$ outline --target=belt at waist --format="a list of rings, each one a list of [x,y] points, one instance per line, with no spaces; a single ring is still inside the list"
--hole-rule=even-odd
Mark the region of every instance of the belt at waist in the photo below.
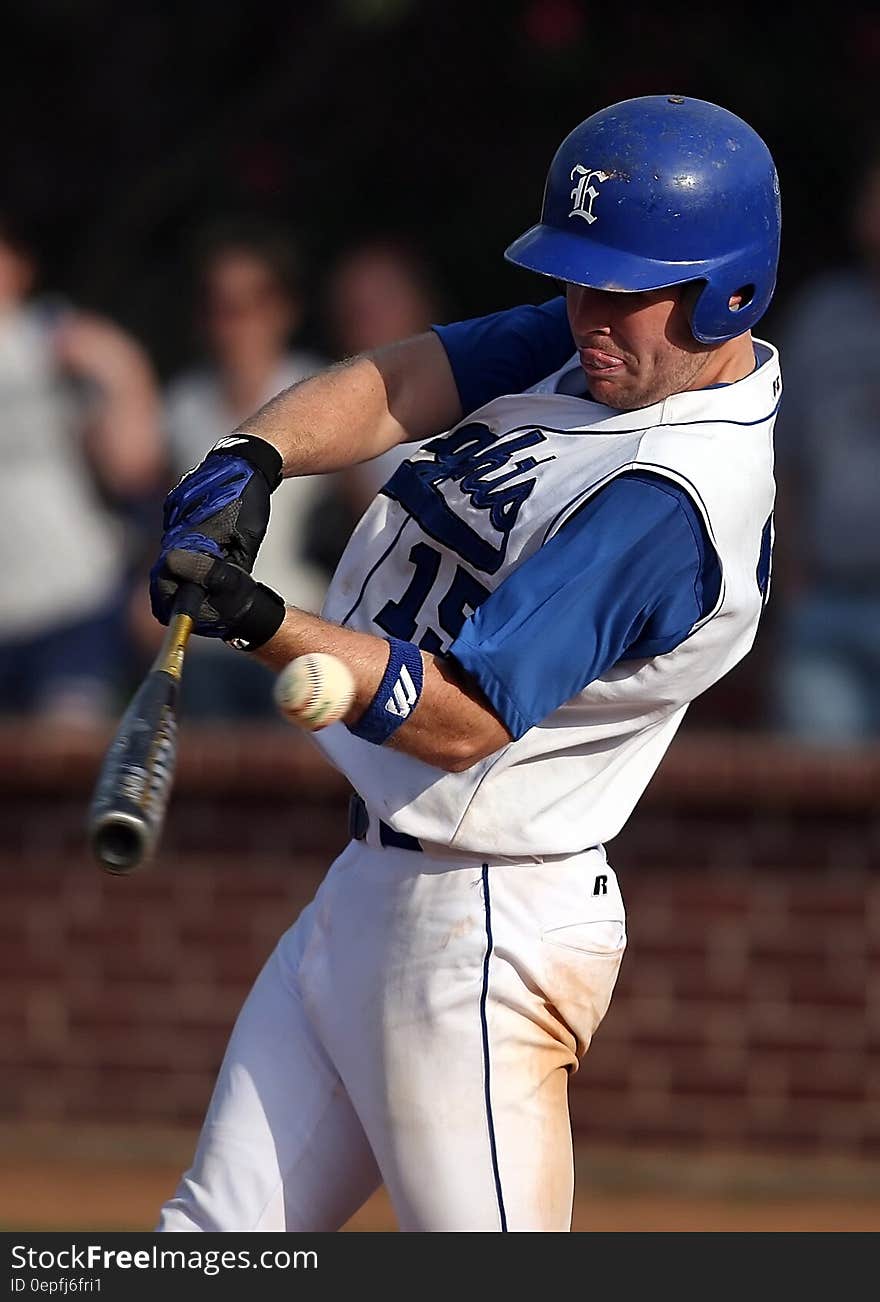
[[[349,833],[353,839],[362,840],[366,838],[370,824],[370,816],[362,797],[356,793],[350,797],[348,814],[349,826]],[[421,853],[424,849],[418,839],[407,834],[398,832],[382,820],[378,820],[379,841],[382,846],[407,850]]]
[[[473,867],[487,860],[496,863],[548,863],[558,861],[563,862],[579,855],[599,853],[604,861],[604,847],[599,845],[572,852],[562,852],[549,855],[533,855],[513,856],[483,853],[471,850],[460,850],[430,842],[423,842],[409,834],[398,832],[382,820],[371,816],[362,797],[356,793],[349,798],[349,834],[354,840],[365,841],[372,827],[371,845],[377,841],[381,847],[396,848],[425,854],[428,858],[440,860],[452,866],[459,864]]]

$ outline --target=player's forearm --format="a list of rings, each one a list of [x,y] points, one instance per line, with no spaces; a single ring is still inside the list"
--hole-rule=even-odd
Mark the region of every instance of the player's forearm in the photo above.
[[[253,434],[273,444],[282,456],[285,476],[330,472],[373,458],[402,442],[423,438],[446,429],[461,417],[457,386],[445,351],[436,334],[430,332],[333,366],[279,394],[253,416],[242,423],[237,432]]]
[[[451,662],[422,651],[424,678],[421,696],[410,717],[385,744],[447,771],[461,771],[509,743],[512,737],[480,693],[478,688]],[[388,663],[388,642],[379,637],[347,629],[295,609],[290,608],[278,633],[254,655],[277,671],[295,657],[314,652],[327,652],[346,662],[355,679],[355,696],[343,721],[353,725],[367,711],[380,685]]]

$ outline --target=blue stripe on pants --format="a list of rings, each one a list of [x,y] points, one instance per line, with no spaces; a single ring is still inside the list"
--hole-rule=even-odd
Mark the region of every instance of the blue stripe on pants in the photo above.
[[[507,1233],[507,1223],[498,1165],[496,1138],[492,1110],[488,1026],[486,1014],[486,1006],[488,990],[489,964],[493,946],[491,923],[491,909],[488,874],[488,864],[482,864],[482,880],[485,909],[487,943],[483,971],[483,979],[480,1004],[484,1066],[484,1081],[487,1118],[494,1177],[502,1231]]]

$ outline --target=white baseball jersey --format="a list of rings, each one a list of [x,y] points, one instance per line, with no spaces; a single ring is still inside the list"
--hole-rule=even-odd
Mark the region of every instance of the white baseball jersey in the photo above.
[[[427,846],[514,858],[566,855],[606,842],[619,833],[672,740],[690,702],[732,668],[752,646],[766,593],[766,569],[774,496],[772,434],[782,383],[774,347],[755,340],[756,370],[737,383],[676,394],[648,408],[624,413],[569,393],[580,371],[577,357],[528,393],[492,400],[451,431],[413,451],[365,513],[338,566],[321,613],[334,622],[373,634],[402,636],[434,652],[445,652],[466,634],[469,617],[512,573],[559,533],[579,509],[612,479],[634,470],[651,472],[684,488],[699,512],[721,568],[720,591],[713,607],[666,653],[619,661],[504,747],[461,773],[447,773],[394,749],[360,740],[338,723],[314,738],[332,763],[346,775],[373,814]],[[542,630],[549,644],[555,628]]]

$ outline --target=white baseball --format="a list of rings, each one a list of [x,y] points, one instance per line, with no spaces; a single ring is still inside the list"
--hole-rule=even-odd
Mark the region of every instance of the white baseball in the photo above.
[[[287,720],[311,731],[316,731],[340,719],[347,711],[355,695],[355,683],[351,672],[345,663],[332,655],[324,653],[312,653],[292,659],[279,673],[274,684],[274,699],[279,712]]]

